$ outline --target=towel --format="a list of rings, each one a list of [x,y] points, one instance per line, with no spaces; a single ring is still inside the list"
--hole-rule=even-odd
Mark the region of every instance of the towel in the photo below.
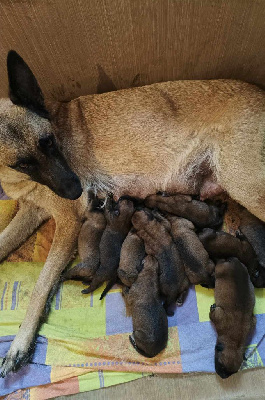
[[[191,287],[183,306],[177,308],[174,316],[168,318],[169,328],[169,340],[166,349],[154,358],[146,358],[137,353],[131,345],[128,337],[132,330],[132,319],[126,315],[126,310],[119,286],[115,286],[103,300],[99,300],[104,285],[93,293],[85,295],[81,294],[83,286],[81,282],[67,281],[60,286],[53,300],[48,318],[40,329],[33,358],[29,364],[23,367],[15,374],[10,373],[6,378],[0,380],[0,395],[5,399],[48,399],[56,396],[77,393],[129,381],[153,373],[214,372],[214,351],[216,340],[216,332],[209,318],[210,305],[214,303],[214,291],[200,286]],[[55,226],[54,221],[50,220],[44,224],[17,250],[1,263],[0,288],[0,358],[4,357],[24,317],[34,285],[44,264],[52,242]],[[242,364],[241,369],[263,366],[265,362],[265,340],[263,340],[265,329],[265,289],[255,289],[256,299],[255,312],[257,319],[256,329],[246,350],[247,360]],[[0,203],[0,232],[6,227],[17,211],[17,202],[6,199],[3,192]],[[224,229],[232,233],[236,226],[236,219],[232,210],[226,217]]]

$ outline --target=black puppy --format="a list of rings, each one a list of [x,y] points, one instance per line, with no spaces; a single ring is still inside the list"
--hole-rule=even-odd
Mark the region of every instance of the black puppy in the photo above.
[[[130,337],[130,340],[134,347],[138,352],[146,357],[154,357],[166,347],[168,336],[168,323],[166,314],[159,297],[158,276],[158,261],[153,257],[149,255],[144,259],[142,272],[141,270],[136,281],[132,284],[131,288],[124,288],[123,292],[125,300],[132,316],[133,326],[133,333]]]

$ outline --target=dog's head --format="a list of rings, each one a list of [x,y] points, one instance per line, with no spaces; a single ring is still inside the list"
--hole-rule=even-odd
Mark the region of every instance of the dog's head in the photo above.
[[[74,200],[78,198],[82,192],[80,181],[76,174],[71,170],[57,144],[54,136],[49,118],[49,114],[45,107],[43,95],[35,77],[29,67],[19,55],[14,51],[9,51],[7,59],[7,67],[9,83],[9,99],[0,99],[0,169],[2,177],[8,176],[14,182],[21,180],[29,179],[48,186],[53,192],[62,197]]]

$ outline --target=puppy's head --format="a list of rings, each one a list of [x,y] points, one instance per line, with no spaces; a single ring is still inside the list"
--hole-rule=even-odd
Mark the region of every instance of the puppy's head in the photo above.
[[[69,167],[56,141],[51,124],[48,111],[46,110],[43,95],[35,77],[29,67],[19,55],[14,51],[9,51],[7,59],[7,65],[9,84],[9,99],[0,99],[0,150],[1,154],[0,167],[0,172],[2,176],[12,181],[27,180],[32,180],[48,186],[53,192],[62,197],[70,199],[76,199],[81,196],[82,190],[81,185],[79,180],[75,173]]]
[[[158,339],[154,341],[154,338],[151,338],[149,334],[142,330],[136,330],[129,337],[131,343],[136,350],[137,352],[146,357],[150,358],[154,357],[158,354],[166,347],[167,341],[167,334],[163,335],[160,334]]]
[[[218,375],[223,379],[227,378],[238,371],[243,361],[243,351],[234,344],[232,343],[227,343],[223,342],[217,342],[215,349],[215,368]]]
[[[154,216],[152,212],[149,210],[145,208],[144,208],[140,210],[137,210],[134,214],[132,218],[132,222],[135,229],[138,230],[142,229],[148,222],[154,220]]]
[[[126,227],[126,230],[131,223],[131,218],[134,212],[134,205],[132,201],[128,200],[120,200],[116,203],[113,198],[110,194],[106,202],[105,210],[105,214],[108,224],[114,228],[119,228]]]

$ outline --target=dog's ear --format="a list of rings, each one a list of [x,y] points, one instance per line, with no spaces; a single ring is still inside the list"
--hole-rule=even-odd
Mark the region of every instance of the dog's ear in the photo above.
[[[49,118],[49,114],[45,107],[43,94],[34,75],[28,66],[24,61],[15,51],[11,50],[8,54],[7,59],[7,67],[9,83],[9,95],[10,99],[14,104],[25,107],[36,113],[42,117]]]

